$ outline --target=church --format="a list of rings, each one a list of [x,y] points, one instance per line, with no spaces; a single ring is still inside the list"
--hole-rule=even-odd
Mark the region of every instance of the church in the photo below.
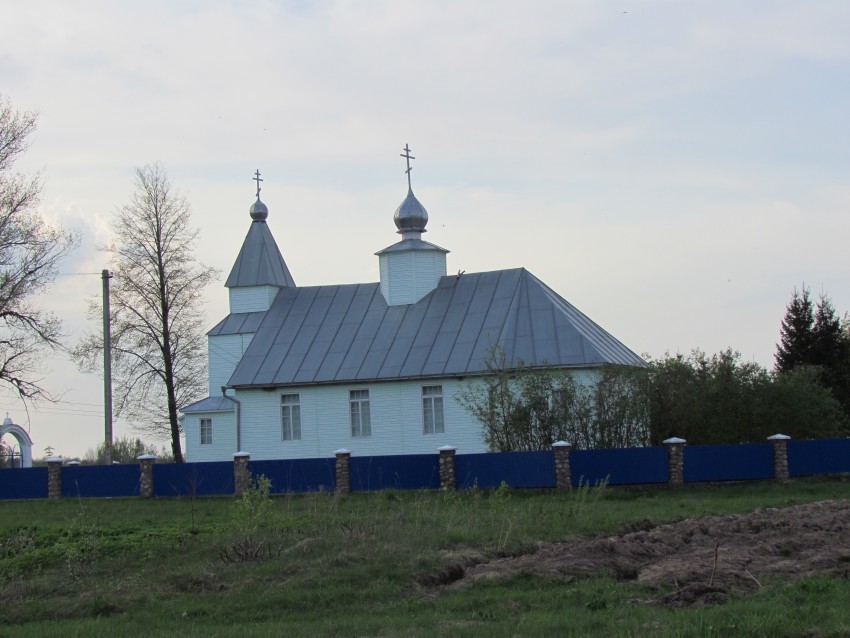
[[[459,390],[486,373],[486,355],[498,346],[509,366],[553,367],[592,379],[595,369],[607,364],[642,366],[642,359],[524,268],[447,275],[447,250],[423,239],[429,216],[411,188],[410,149],[406,146],[408,193],[392,217],[401,240],[377,252],[379,282],[298,287],[266,223],[270,211],[260,199],[260,176],[256,174],[257,198],[249,210],[251,223],[226,283],[230,313],[208,332],[209,396],[181,409],[188,462],[231,460],[235,452],[247,452],[256,460],[329,457],[342,447],[359,456],[436,453],[442,445],[451,445],[460,453],[487,452],[480,424],[454,399]]]

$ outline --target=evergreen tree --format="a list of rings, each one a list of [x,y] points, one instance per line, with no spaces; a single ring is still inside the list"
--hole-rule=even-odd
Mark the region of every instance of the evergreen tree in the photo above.
[[[795,289],[788,305],[781,325],[780,338],[775,357],[775,368],[777,372],[787,372],[799,365],[812,364],[812,360],[814,340],[814,309],[808,288],[803,286],[800,293]]]

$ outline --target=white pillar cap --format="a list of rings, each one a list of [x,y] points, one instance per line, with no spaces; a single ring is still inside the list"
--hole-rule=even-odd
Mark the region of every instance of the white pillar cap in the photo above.
[[[571,447],[571,443],[561,440],[558,441],[552,444],[552,447]]]
[[[55,457],[50,457],[45,460],[49,463],[55,462],[59,462],[64,463],[64,459],[63,457],[59,457],[53,456]]]
[[[250,452],[240,451],[233,454],[234,460],[235,458],[250,457]]]
[[[137,460],[156,460],[158,455],[154,454],[144,454],[137,457],[136,456]]]
[[[341,454],[350,454],[350,450],[345,448],[341,448],[334,451],[335,456],[336,455]]]
[[[772,441],[781,440],[790,440],[791,438],[792,437],[782,434],[775,434],[766,438],[769,438],[767,439]]]
[[[664,444],[682,444],[686,443],[686,440],[678,437],[672,437],[663,441]]]
[[[457,448],[449,445],[444,445],[437,449],[440,451],[456,451]]]

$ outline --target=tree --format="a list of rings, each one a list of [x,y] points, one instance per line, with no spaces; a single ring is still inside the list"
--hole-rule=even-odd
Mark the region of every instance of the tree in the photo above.
[[[169,438],[175,462],[183,462],[177,409],[206,395],[204,319],[201,295],[203,288],[218,275],[217,270],[196,262],[193,251],[199,230],[192,228],[188,202],[175,190],[162,165],[154,164],[135,170],[135,190],[129,203],[120,209],[112,227],[116,241],[106,249],[111,256],[113,275],[110,298],[112,370],[117,390],[114,399],[116,415],[124,415],[142,432]],[[75,347],[73,354],[82,369],[97,370],[102,359],[102,335],[97,331],[89,334]],[[100,316],[100,305],[94,300],[90,312],[95,319]]]
[[[799,364],[812,364],[814,309],[808,288],[803,286],[800,292],[795,288],[786,309],[786,313],[781,324],[780,339],[775,356],[775,369],[779,372],[789,371]]]
[[[556,440],[570,441],[576,448],[587,449],[640,446],[648,444],[649,428],[645,369],[617,366],[604,366],[589,373],[573,374],[567,371],[548,368],[530,368],[521,363],[515,370],[508,367],[504,350],[494,345],[487,354],[484,361],[487,372],[483,377],[471,380],[458,392],[457,400],[482,426],[485,441],[490,449],[496,451],[548,450]]]
[[[124,436],[117,439],[113,443],[111,453],[112,463],[130,464],[136,463],[139,456],[147,454],[156,454],[158,462],[171,462],[170,454],[164,449],[157,450],[155,446],[145,443],[139,438],[132,438]],[[106,446],[105,442],[101,442],[96,449],[88,449],[84,457],[84,461],[91,464],[103,465],[106,457],[105,450]]]
[[[36,127],[37,113],[17,111],[0,95],[0,381],[12,386],[22,399],[50,398],[39,378],[45,352],[60,347],[61,323],[54,315],[38,307],[34,299],[47,291],[57,276],[59,263],[76,245],[76,237],[44,222],[35,209],[41,193],[41,183],[38,176],[27,176],[12,172],[15,162],[28,148],[28,139]]]

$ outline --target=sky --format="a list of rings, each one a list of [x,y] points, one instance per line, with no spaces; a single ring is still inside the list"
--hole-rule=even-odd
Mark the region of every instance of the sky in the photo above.
[[[39,303],[63,319],[69,345],[98,325],[86,317],[87,300],[99,294],[113,216],[132,196],[134,168],[160,161],[190,206],[198,230],[197,259],[222,271],[205,295],[209,328],[228,313],[224,282],[247,232],[258,168],[272,232],[298,285],[371,282],[379,279],[376,252],[398,240],[391,216],[407,192],[403,146],[413,149],[413,190],[430,215],[426,239],[448,249],[448,272],[524,267],[636,352],[654,357],[700,348],[709,354],[731,346],[745,360],[771,367],[784,309],[795,287],[828,294],[839,313],[850,310],[848,239],[850,235],[850,2],[836,1],[529,0],[198,1],[93,2],[4,2],[0,27],[0,93],[21,110],[38,110],[38,129],[16,170],[42,174],[43,190],[39,211],[48,222],[79,233],[82,245],[64,263],[56,285]],[[45,386],[62,401],[27,407],[0,387],[0,408],[31,431],[35,457],[48,445],[64,456],[82,455],[104,438],[102,378],[79,372],[63,353],[54,354],[43,372]],[[115,436],[138,434],[119,418]]]

